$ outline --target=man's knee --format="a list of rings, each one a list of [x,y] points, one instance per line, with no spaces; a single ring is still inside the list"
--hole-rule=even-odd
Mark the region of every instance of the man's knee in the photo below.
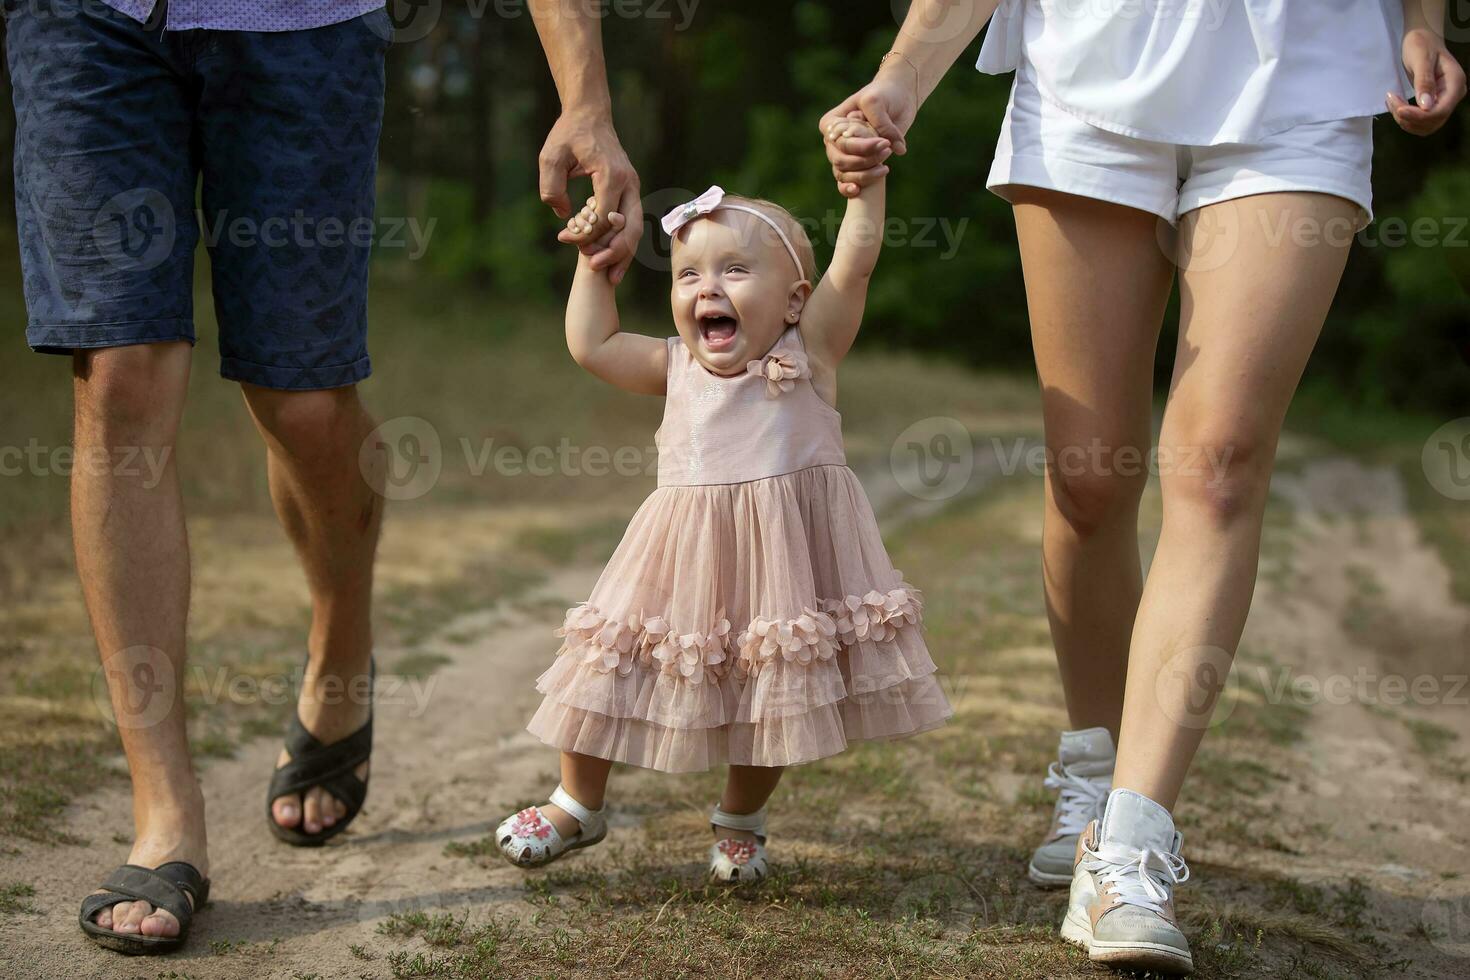
[[[360,442],[370,427],[355,386],[313,391],[279,391],[246,385],[245,394],[255,419],[267,436],[293,457],[307,459],[338,456],[345,452],[356,453]]]
[[[126,437],[149,441],[172,440],[187,390],[191,349],[186,341],[78,351],[73,356],[73,367],[76,410],[79,430],[93,432],[105,437]]]

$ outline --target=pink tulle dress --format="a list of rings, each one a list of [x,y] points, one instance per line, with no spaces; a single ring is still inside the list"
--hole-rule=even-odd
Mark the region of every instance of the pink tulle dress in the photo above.
[[[527,730],[556,748],[663,771],[700,771],[722,763],[762,766],[795,765],[840,753],[852,740],[896,738],[940,727],[952,713],[922,636],[920,595],[891,565],[865,492],[845,462],[839,413],[816,393],[796,327],[741,376],[719,377],[698,364],[679,337],[669,338],[666,408],[656,440],[659,451],[658,487],[641,506],[587,601],[570,610],[559,633],[565,643],[536,686],[545,695]]]

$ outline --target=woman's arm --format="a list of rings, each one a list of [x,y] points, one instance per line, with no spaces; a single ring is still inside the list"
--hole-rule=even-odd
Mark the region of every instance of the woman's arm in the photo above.
[[[863,185],[877,178],[874,172],[890,154],[906,154],[906,134],[919,109],[963,50],[971,43],[998,6],[1001,0],[914,0],[890,51],[885,57],[872,81],[824,115],[818,127],[825,137],[855,110],[862,113],[878,135],[874,138],[828,143],[828,154],[841,193],[852,198]]]
[[[1388,93],[1387,104],[1397,123],[1406,131],[1416,135],[1429,135],[1442,127],[1466,93],[1466,77],[1463,69],[1446,47],[1444,36],[1446,0],[1404,0],[1405,28],[1402,50],[1404,64],[1412,77],[1417,105],[1409,105],[1397,92]]]
[[[574,360],[592,374],[620,388],[642,394],[665,394],[668,344],[651,337],[621,332],[614,287],[608,272],[593,268],[591,256],[579,254],[577,267],[567,304],[565,325],[567,346]],[[622,216],[615,213],[610,220],[615,234],[621,224]]]

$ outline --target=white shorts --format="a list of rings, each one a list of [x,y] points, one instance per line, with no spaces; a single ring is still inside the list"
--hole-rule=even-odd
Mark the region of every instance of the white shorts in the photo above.
[[[1180,215],[1202,206],[1251,195],[1275,192],[1320,192],[1344,198],[1360,206],[1359,229],[1371,221],[1372,117],[1361,117],[1298,125],[1269,136],[1260,142],[1196,146],[1147,141],[1092,126],[1043,97],[1023,63],[1017,73],[986,188],[1010,201],[1009,188],[1021,185],[1044,188],[1142,209],[1176,224]]]

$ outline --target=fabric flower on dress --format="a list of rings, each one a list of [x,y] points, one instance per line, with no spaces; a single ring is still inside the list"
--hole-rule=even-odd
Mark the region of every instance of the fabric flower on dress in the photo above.
[[[760,666],[779,656],[788,662],[804,666],[820,660],[827,660],[835,656],[836,648],[833,641],[837,633],[837,625],[829,614],[807,607],[799,618],[785,620],[754,619],[738,641],[741,652],[740,665],[744,672],[754,675]]]
[[[588,604],[583,603],[569,611],[562,627],[556,631],[557,635],[568,637],[566,652],[579,651],[583,662],[603,672],[617,671],[621,675],[628,675],[632,669],[635,647],[641,631],[637,617],[630,617],[630,621],[622,622],[604,617]]]
[[[829,601],[823,605],[835,619],[842,644],[850,646],[860,641],[886,643],[895,639],[899,628],[920,623],[922,603],[917,593],[908,587],[899,587],[885,593],[873,590],[862,596],[850,595],[841,600]]]
[[[761,360],[753,360],[747,363],[747,373],[761,376],[767,381],[767,398],[777,398],[781,393],[793,390],[797,380],[810,378],[812,373],[805,353],[797,350],[784,350],[771,353]]]
[[[706,672],[717,678],[726,659],[726,649],[731,628],[729,621],[722,614],[712,629],[705,633],[696,632],[677,635],[667,632],[652,649],[652,655],[666,671],[675,672],[693,684],[703,683]]]

